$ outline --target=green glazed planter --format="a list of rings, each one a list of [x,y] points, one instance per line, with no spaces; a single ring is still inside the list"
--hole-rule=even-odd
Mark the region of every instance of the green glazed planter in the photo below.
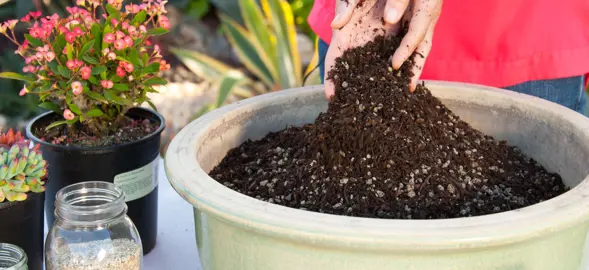
[[[532,206],[512,211],[477,217],[436,220],[386,220],[329,215],[284,207],[257,200],[234,191],[218,183],[206,174],[224,157],[228,150],[237,146],[247,139],[260,139],[269,132],[283,129],[288,125],[299,125],[312,122],[319,113],[327,108],[322,86],[316,86],[280,91],[255,97],[220,108],[192,122],[174,138],[167,151],[165,162],[167,175],[171,184],[184,199],[193,205],[198,247],[204,270],[356,270],[360,269],[381,270],[413,269],[432,270],[589,270],[589,119],[564,107],[538,98],[483,86],[445,82],[425,81],[428,87],[464,120],[483,131],[518,147],[550,170],[560,173],[567,185],[574,188],[561,196]]]

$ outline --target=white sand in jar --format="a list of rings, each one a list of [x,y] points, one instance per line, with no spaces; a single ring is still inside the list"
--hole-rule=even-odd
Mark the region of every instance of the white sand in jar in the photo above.
[[[141,269],[141,264],[142,258],[140,246],[134,241],[126,239],[119,239],[111,240],[104,240],[63,245],[59,247],[53,252],[53,256],[47,259],[47,270],[101,270],[105,269],[112,270],[137,270]]]

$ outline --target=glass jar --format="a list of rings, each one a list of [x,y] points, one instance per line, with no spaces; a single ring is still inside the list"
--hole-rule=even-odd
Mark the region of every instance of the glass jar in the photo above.
[[[122,190],[114,184],[106,182],[84,182],[68,186],[60,190],[56,195],[55,208],[56,220],[48,234],[45,246],[46,270],[57,270],[76,269],[95,270],[106,269],[111,270],[118,269],[133,270],[142,268],[142,246],[138,232],[135,226],[127,215],[127,207]]]
[[[27,256],[23,249],[15,245],[11,244],[4,243],[0,243],[0,270],[26,270],[28,269],[27,265],[28,261]]]

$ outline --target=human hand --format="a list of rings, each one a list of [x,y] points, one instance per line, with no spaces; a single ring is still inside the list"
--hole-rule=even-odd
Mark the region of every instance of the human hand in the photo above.
[[[415,90],[419,78],[426,59],[431,49],[434,29],[440,14],[443,0],[337,0],[336,7],[336,15],[331,25],[333,29],[332,39],[325,60],[325,93],[328,99],[335,93],[335,87],[332,81],[328,79],[328,73],[335,63],[335,59],[343,54],[345,50],[366,44],[377,36],[383,34],[387,35],[396,34],[400,31],[401,20],[409,21],[409,28],[400,45],[392,57],[392,67],[397,70],[415,51],[420,55],[415,58],[414,74],[410,86],[411,91]],[[384,32],[373,30],[377,27],[382,28]]]

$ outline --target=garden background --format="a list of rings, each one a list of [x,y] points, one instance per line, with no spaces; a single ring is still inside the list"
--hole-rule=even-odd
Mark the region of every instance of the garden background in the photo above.
[[[320,84],[317,51],[317,38],[305,22],[315,0],[168,0],[168,14],[171,24],[170,33],[153,41],[161,47],[166,61],[171,64],[171,69],[163,73],[169,84],[159,88],[159,93],[152,93],[152,101],[167,120],[167,127],[162,136],[162,154],[175,134],[189,122],[210,110],[241,99],[273,91],[305,85]],[[0,79],[0,130],[15,128],[23,131],[29,120],[44,109],[37,107],[36,95],[19,96],[21,82],[14,80]],[[32,10],[42,10],[44,14],[66,14],[65,7],[74,5],[75,0],[0,0],[0,21],[21,17]],[[0,42],[0,71],[21,72],[25,61],[14,53],[15,46],[4,37]],[[17,29],[17,36],[21,36],[26,29]],[[140,2],[129,0],[124,2]]]

